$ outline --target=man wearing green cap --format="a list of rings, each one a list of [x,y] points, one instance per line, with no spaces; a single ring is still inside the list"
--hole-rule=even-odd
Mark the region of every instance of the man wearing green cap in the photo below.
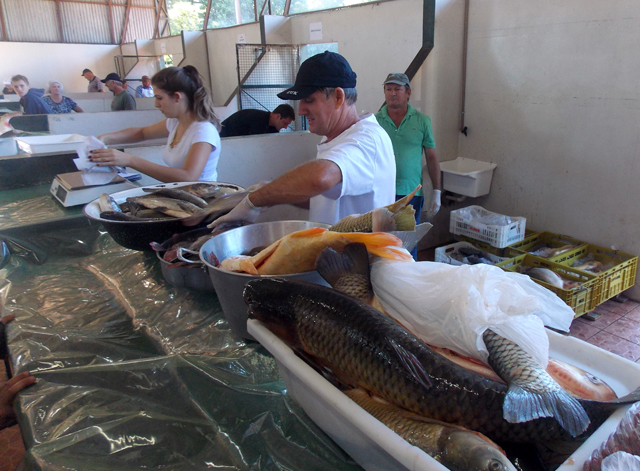
[[[396,162],[396,198],[398,199],[410,193],[416,186],[422,182],[422,164],[423,148],[426,159],[426,166],[429,174],[433,189],[428,210],[428,217],[433,218],[440,208],[441,176],[438,158],[436,154],[430,118],[409,105],[409,100],[411,93],[410,82],[407,76],[401,73],[390,73],[383,84],[386,103],[376,115],[378,122],[390,136],[394,150]],[[416,221],[420,222],[420,215],[424,199],[421,189],[411,203],[416,210]]]

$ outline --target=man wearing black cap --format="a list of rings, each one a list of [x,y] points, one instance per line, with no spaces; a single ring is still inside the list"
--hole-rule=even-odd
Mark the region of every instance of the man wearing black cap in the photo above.
[[[81,75],[89,81],[88,92],[105,92],[104,85],[97,76],[94,75],[90,69],[84,69]]]
[[[373,115],[358,116],[355,104],[357,98],[356,85],[356,75],[344,57],[338,54],[326,51],[306,60],[300,67],[294,86],[280,93],[278,97],[284,100],[299,100],[298,113],[306,118],[312,133],[324,136],[318,147],[317,159],[297,167],[254,191],[227,215],[216,220],[210,227],[215,227],[224,223],[240,221],[248,223],[255,222],[260,213],[261,208],[278,204],[297,204],[309,202],[309,220],[331,224],[348,215],[365,213],[378,207],[391,204],[395,197],[395,164],[391,142],[387,134],[379,125]]]
[[[130,110],[136,110],[136,104],[135,100],[128,91],[124,89],[122,80],[120,78],[116,73],[111,73],[102,81],[106,86],[114,95],[111,105],[111,111]]]

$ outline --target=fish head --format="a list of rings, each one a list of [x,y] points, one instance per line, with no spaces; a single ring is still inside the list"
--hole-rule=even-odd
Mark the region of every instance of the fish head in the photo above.
[[[280,278],[260,278],[249,282],[244,286],[243,296],[248,308],[248,317],[259,320],[276,335],[290,345],[295,343],[296,333],[296,310],[292,298],[291,290],[289,288],[290,283]]]
[[[483,435],[466,430],[457,430],[446,436],[446,443],[444,444],[445,456],[443,459],[447,461],[447,465],[451,470],[468,471],[517,471],[517,469],[504,454],[499,447]]]

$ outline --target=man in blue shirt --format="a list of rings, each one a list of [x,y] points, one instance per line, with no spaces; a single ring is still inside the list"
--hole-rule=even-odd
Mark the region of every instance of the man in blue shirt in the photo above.
[[[139,85],[136,89],[136,94],[135,96],[139,98],[144,97],[154,97],[154,93],[153,89],[151,85],[151,80],[148,75],[143,75],[141,79],[142,85]]]
[[[20,102],[25,114],[48,114],[52,113],[51,108],[43,101],[41,97],[44,93],[44,89],[34,89],[30,88],[28,79],[22,75],[15,75],[11,80],[12,86],[16,93],[21,97]]]

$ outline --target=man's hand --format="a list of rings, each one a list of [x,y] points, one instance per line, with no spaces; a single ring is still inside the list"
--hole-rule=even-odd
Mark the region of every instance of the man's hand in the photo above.
[[[433,190],[431,201],[429,209],[429,218],[433,218],[438,212],[441,206],[441,190]]]
[[[217,219],[207,226],[208,228],[213,229],[223,224],[234,223],[240,222],[250,224],[255,222],[260,214],[262,208],[254,206],[250,199],[248,194],[236,207],[227,214]]]

